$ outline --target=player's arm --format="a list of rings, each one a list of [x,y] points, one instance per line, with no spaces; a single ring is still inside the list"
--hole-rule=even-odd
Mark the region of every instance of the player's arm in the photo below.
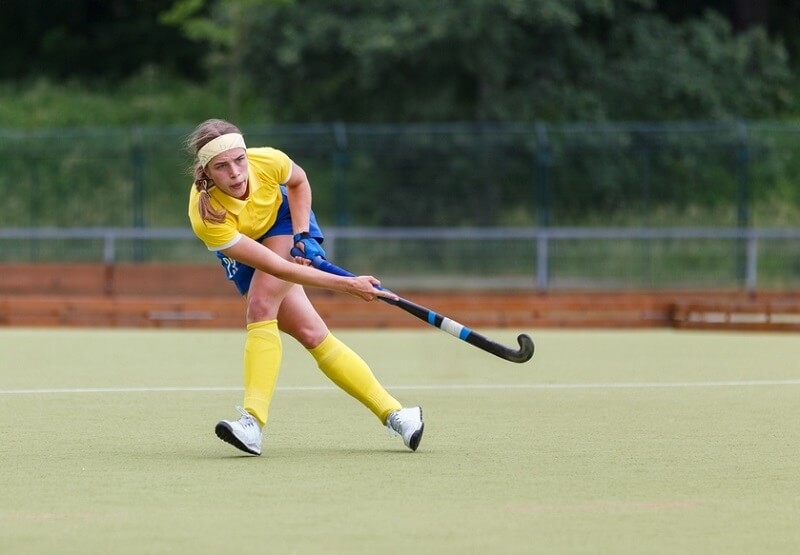
[[[293,232],[295,234],[309,230],[309,222],[312,205],[312,190],[306,172],[296,163],[292,162],[291,171],[290,175],[285,184],[290,208],[292,216]]]
[[[304,170],[297,163],[291,162],[291,173],[286,181],[287,195],[292,217],[292,221],[294,240],[294,248],[292,253],[297,255],[296,260],[312,260],[318,256],[326,258],[326,252],[314,237],[310,236],[308,232],[310,228],[310,216],[312,200],[311,186]]]
[[[350,294],[369,301],[374,300],[378,297],[397,299],[396,295],[387,291],[376,289],[375,286],[380,284],[379,280],[371,276],[345,277],[322,272],[312,267],[291,262],[283,258],[263,245],[243,235],[234,245],[222,251],[224,255],[240,262],[284,280],[304,285],[329,289]]]

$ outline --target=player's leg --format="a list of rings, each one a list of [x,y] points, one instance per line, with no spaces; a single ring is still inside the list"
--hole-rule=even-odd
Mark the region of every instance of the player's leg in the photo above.
[[[277,380],[282,356],[282,346],[277,324],[277,315],[280,304],[291,284],[259,271],[250,271],[243,281],[240,269],[236,276],[231,277],[241,292],[246,293],[247,305],[247,329],[243,365],[244,398],[243,409],[239,409],[242,416],[236,421],[223,420],[218,423],[215,430],[218,437],[244,451],[256,455],[261,454],[262,430],[267,421],[269,408]]]
[[[257,271],[253,277],[247,299],[247,333],[245,342],[243,374],[244,382],[244,409],[257,419],[262,427],[267,424],[269,408],[277,381],[282,357],[282,347],[277,318],[280,305],[285,295],[291,289],[292,284],[265,273]]]
[[[365,361],[330,332],[300,286],[293,286],[284,298],[278,317],[280,328],[300,342],[314,358],[322,372],[338,386],[367,407],[384,423],[390,412],[401,408],[401,404],[382,387]]]
[[[301,286],[295,284],[284,297],[278,316],[280,329],[293,337],[306,347],[324,374],[340,388],[364,405],[387,427],[402,436],[406,445],[415,451],[422,436],[424,427],[421,409],[417,407],[403,409],[401,404],[384,388],[376,378],[367,363],[356,353],[332,334],[312,304]]]

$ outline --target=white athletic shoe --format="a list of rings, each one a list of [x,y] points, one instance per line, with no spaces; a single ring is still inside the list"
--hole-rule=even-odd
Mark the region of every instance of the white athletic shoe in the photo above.
[[[262,433],[261,426],[255,418],[240,407],[236,407],[241,416],[237,421],[222,420],[216,425],[215,430],[216,434],[219,438],[241,450],[254,455],[261,455]]]
[[[405,445],[413,451],[417,449],[423,434],[424,428],[424,423],[422,417],[422,409],[419,407],[411,407],[393,411],[387,418],[386,425],[392,436],[398,434],[402,436]]]

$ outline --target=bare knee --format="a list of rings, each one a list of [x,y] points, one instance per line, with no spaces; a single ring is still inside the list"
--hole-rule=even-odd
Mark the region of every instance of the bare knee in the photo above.
[[[291,336],[307,349],[311,349],[319,345],[329,334],[329,330],[322,320],[313,319],[300,321],[294,320],[290,322],[284,322],[279,319],[279,328],[286,333]]]
[[[315,348],[328,336],[329,331],[324,321],[309,300],[301,286],[295,285],[287,294],[281,304],[278,315],[278,323],[280,329],[295,339],[307,349]]]
[[[276,319],[278,312],[278,303],[270,299],[259,296],[250,296],[247,301],[247,322],[250,323]]]
[[[277,319],[281,304],[288,291],[292,288],[292,284],[260,271],[256,271],[251,282],[247,298],[247,322],[251,323]]]

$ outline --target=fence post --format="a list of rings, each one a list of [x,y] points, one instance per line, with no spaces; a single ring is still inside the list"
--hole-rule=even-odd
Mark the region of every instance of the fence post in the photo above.
[[[649,228],[651,224],[652,199],[651,184],[651,144],[652,140],[646,131],[638,132],[634,129],[631,135],[633,147],[636,155],[642,197],[641,202],[641,218],[643,227]],[[648,284],[652,285],[654,281],[653,262],[653,238],[642,240],[642,246],[645,266],[647,274]]]
[[[35,157],[33,157],[30,166],[32,174],[31,186],[29,188],[30,199],[29,201],[30,227],[36,227],[40,225],[42,209],[41,210],[42,197],[40,173],[40,164],[36,163]],[[29,241],[30,255],[31,261],[38,261],[40,250],[38,241]]]
[[[542,292],[548,290],[548,258],[549,234],[547,230],[540,228],[537,233],[536,278],[537,289]]]
[[[746,273],[746,288],[749,293],[755,293],[757,286],[758,245],[758,239],[755,232],[749,232],[747,239],[747,250]]]
[[[104,246],[103,251],[104,273],[104,293],[107,295],[113,295],[114,291],[114,281],[115,268],[114,264],[115,256],[115,232],[111,229],[106,229],[103,235],[103,242]]]
[[[737,227],[740,232],[746,231],[750,225],[750,198],[751,194],[750,173],[750,153],[747,124],[740,120],[737,124],[737,132],[738,140],[735,153],[736,159],[737,180],[738,184],[737,191]],[[747,241],[743,236],[737,242],[736,252],[737,276],[740,282],[749,287]]]
[[[334,211],[334,221],[336,225],[345,226],[350,223],[349,202],[349,177],[348,173],[350,161],[349,156],[347,130],[346,125],[342,122],[337,122],[333,124],[333,131],[335,144],[334,163],[334,197],[333,201]]]
[[[535,157],[535,169],[536,189],[538,200],[536,213],[539,227],[549,227],[551,218],[551,209],[550,172],[552,164],[552,155],[546,128],[546,124],[539,122],[535,127],[537,142]]]
[[[548,239],[546,229],[550,226],[551,216],[551,189],[550,184],[552,160],[552,155],[545,123],[539,122],[535,126],[537,140],[535,158],[535,189],[538,200],[536,210],[539,232],[537,236],[536,261],[536,277],[537,287],[542,291],[546,290],[548,285]]]
[[[142,146],[142,130],[139,126],[132,128],[131,166],[132,188],[132,226],[135,228],[143,228],[145,225],[144,210],[144,175],[145,157]],[[144,260],[144,250],[142,241],[137,239],[133,243],[133,259],[138,262]]]

